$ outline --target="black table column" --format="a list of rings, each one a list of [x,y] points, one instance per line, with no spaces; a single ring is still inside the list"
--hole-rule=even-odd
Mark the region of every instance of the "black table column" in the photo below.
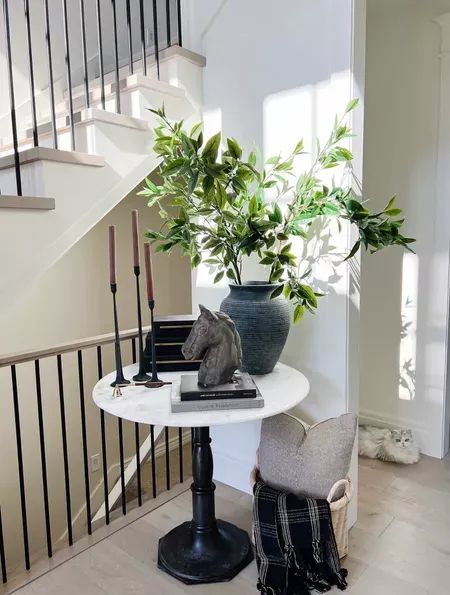
[[[210,445],[211,441],[208,427],[194,428],[193,460],[192,464],[193,472],[192,496],[193,520],[181,524],[159,540],[158,566],[166,572],[187,584],[219,582],[233,579],[253,558],[253,550],[247,533],[230,523],[215,518],[214,484],[212,480],[213,474],[213,459]]]

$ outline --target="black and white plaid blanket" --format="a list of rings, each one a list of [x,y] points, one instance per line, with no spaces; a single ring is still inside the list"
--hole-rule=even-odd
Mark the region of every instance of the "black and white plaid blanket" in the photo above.
[[[254,486],[254,528],[257,564],[259,577],[257,588],[264,595],[309,595],[311,591],[327,592],[335,585],[345,591],[347,570],[341,569],[332,524],[330,507],[328,501],[309,498],[300,498],[294,495],[276,490],[259,480]]]

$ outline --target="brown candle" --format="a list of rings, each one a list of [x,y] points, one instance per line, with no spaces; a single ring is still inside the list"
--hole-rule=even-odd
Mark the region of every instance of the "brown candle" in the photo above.
[[[145,264],[146,271],[147,291],[147,297],[149,301],[154,299],[153,286],[153,281],[152,266],[150,244],[145,242],[144,246]]]
[[[138,267],[140,263],[139,244],[139,234],[138,215],[138,211],[133,209],[132,214],[132,229],[133,247],[133,251],[134,267]]]
[[[116,284],[116,249],[115,230],[115,226],[112,224],[109,228],[109,251],[110,273],[110,284]]]

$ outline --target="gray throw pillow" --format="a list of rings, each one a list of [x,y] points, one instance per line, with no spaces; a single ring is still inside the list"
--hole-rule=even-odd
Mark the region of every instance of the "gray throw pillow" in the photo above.
[[[262,425],[259,452],[259,468],[261,478],[270,485],[296,494],[326,499],[335,482],[346,477],[349,470],[357,424],[357,416],[353,414],[345,414],[308,427],[289,414],[282,414],[263,420]],[[335,500],[343,495],[338,493]]]

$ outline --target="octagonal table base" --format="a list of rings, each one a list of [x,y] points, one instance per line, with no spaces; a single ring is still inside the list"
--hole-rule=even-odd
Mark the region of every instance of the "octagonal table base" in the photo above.
[[[248,534],[232,524],[215,518],[214,484],[212,480],[213,472],[213,462],[210,444],[209,428],[195,428],[193,448],[193,483],[191,487],[193,507],[193,521],[181,524],[159,540],[158,567],[186,584],[221,582],[230,580],[253,560],[253,550]]]

